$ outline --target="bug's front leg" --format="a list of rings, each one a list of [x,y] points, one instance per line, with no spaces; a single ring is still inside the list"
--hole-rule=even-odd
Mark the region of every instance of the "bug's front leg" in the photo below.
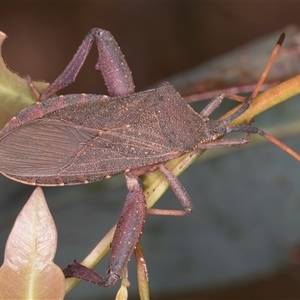
[[[93,283],[102,286],[112,286],[122,275],[123,271],[127,264],[140,238],[146,218],[147,210],[146,202],[143,191],[138,182],[137,177],[130,174],[125,175],[128,189],[128,194],[120,217],[116,229],[111,246],[111,254],[108,265],[107,274],[104,278],[92,270],[80,264],[75,261],[64,270],[65,277],[76,277]]]
[[[47,89],[41,96],[39,100],[44,100],[64,87],[74,82],[92,46],[93,42],[95,42],[97,46],[99,58],[95,66],[95,69],[101,72],[108,90],[110,96],[117,96],[126,95],[134,93],[134,86],[131,72],[123,54],[122,53],[117,43],[111,33],[102,29],[94,28],[86,36],[71,61],[62,73]]]

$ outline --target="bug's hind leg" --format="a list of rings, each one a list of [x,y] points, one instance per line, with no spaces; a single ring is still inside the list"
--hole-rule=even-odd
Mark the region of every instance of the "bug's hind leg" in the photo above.
[[[95,67],[102,74],[110,96],[120,96],[134,93],[134,86],[131,72],[123,54],[122,53],[117,43],[111,33],[99,28],[93,28],[87,35],[82,42],[73,58],[65,69],[61,74],[47,89],[41,96],[40,100],[46,99],[64,87],[74,82],[83,64],[84,63],[94,41],[96,43],[99,57]]]

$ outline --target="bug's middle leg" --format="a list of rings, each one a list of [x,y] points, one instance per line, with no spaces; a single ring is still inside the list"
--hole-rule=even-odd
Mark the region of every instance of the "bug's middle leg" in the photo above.
[[[183,208],[182,210],[160,209],[152,208],[147,211],[150,214],[160,215],[179,216],[184,216],[189,214],[193,209],[193,205],[189,195],[181,183],[175,175],[162,164],[161,163],[158,167],[158,168],[164,177],[168,182],[171,188],[172,189],[179,200]]]

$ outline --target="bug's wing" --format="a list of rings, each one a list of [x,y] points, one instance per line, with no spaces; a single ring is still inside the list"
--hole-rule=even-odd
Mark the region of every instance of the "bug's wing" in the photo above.
[[[89,181],[95,181],[107,176],[111,176],[124,171],[161,162],[173,158],[174,151],[164,144],[167,142],[158,134],[150,131],[143,131],[141,135],[141,130],[133,127],[128,128],[124,127],[110,130],[100,131],[97,137],[90,142],[88,146],[75,157],[70,165],[65,168],[61,173],[62,175],[85,174]]]
[[[118,128],[107,130],[92,129],[87,127],[70,123],[57,119],[42,118],[21,125],[10,132],[0,140],[0,172],[10,177],[23,182],[43,182],[48,185],[54,185],[59,175],[65,184],[73,184],[85,181],[93,181],[100,180],[107,176],[117,174],[127,169],[135,168],[170,159],[173,155],[172,149],[165,146],[166,142],[163,137],[152,130],[151,126],[141,132],[141,128],[123,126]],[[42,178],[47,178],[44,182]]]
[[[18,127],[5,136],[0,141],[0,172],[13,175],[28,176],[50,175],[59,173],[61,169],[67,166],[82,147],[90,140],[97,136],[99,130],[95,130],[72,125],[56,119],[38,119],[22,125]]]

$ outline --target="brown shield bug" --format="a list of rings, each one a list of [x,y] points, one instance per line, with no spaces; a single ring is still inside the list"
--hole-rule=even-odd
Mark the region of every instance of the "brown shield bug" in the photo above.
[[[169,83],[165,83],[154,89],[135,93],[131,73],[125,59],[112,35],[107,31],[95,28],[90,31],[83,41],[74,57],[63,72],[39,98],[40,102],[23,110],[7,124],[0,133],[0,172],[11,179],[27,184],[43,186],[73,185],[98,181],[121,173],[125,175],[128,193],[111,245],[111,253],[106,276],[102,277],[91,270],[75,262],[64,270],[66,277],[78,277],[102,286],[111,286],[120,278],[123,270],[126,266],[142,233],[147,213],[166,215],[181,216],[189,214],[193,207],[187,192],[175,176],[165,167],[163,163],[196,149],[206,149],[226,147],[242,146],[249,142],[251,133],[257,133],[274,143],[300,161],[298,154],[261,130],[249,124],[231,127],[230,123],[246,111],[260,88],[283,41],[283,34],[280,38],[268,65],[251,97],[246,100],[236,112],[222,120],[212,120],[208,117],[221,103],[225,96],[237,100],[233,95],[222,94],[214,99],[199,113],[195,112]],[[109,95],[77,94],[50,97],[59,90],[74,81],[88,54],[93,42],[97,45],[99,59],[95,68],[102,73]],[[169,210],[147,209],[143,190],[138,181],[138,176],[156,169],[160,170],[181,202],[184,210]],[[233,138],[221,140],[219,138],[231,132],[246,132],[246,138]]]

